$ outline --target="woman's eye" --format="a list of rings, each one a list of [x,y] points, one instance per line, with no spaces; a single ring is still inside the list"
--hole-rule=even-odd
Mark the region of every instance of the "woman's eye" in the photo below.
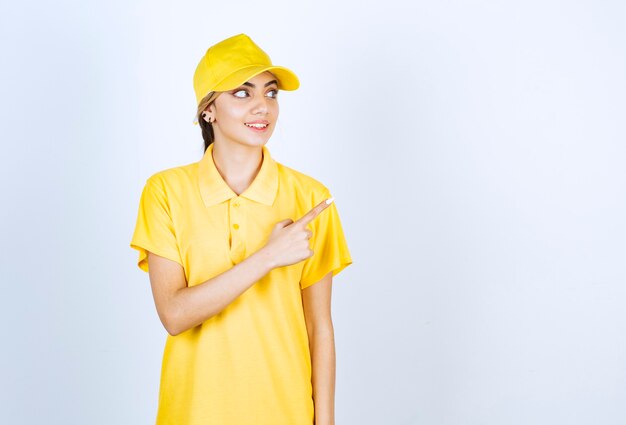
[[[244,98],[248,96],[249,95],[247,91],[244,89],[243,89],[233,92],[233,96],[240,98]],[[270,91],[267,93],[271,93],[270,97],[272,98],[276,98],[278,94],[278,90],[276,89],[274,89]],[[239,94],[242,93],[241,95]]]

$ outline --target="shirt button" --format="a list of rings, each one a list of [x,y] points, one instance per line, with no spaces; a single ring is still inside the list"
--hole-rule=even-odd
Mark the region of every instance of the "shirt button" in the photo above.
[[[239,207],[240,203],[239,205],[239,202],[235,201],[233,204],[234,207]]]
[[[233,224],[233,228],[238,229],[239,229],[239,225],[237,224]]]

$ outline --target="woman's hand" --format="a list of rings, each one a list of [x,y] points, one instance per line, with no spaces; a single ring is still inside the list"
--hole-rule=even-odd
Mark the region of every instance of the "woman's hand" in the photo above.
[[[262,249],[269,258],[273,268],[295,264],[312,256],[315,253],[310,249],[309,240],[313,233],[305,226],[315,218],[333,202],[334,198],[330,198],[323,201],[312,209],[306,214],[295,222],[290,219],[283,220],[275,224],[266,244]]]

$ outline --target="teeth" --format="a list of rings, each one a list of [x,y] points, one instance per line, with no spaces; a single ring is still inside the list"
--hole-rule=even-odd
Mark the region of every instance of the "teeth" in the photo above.
[[[268,125],[266,124],[260,124],[262,123],[256,124],[250,124],[246,123],[246,125],[250,127],[260,128],[264,128]]]

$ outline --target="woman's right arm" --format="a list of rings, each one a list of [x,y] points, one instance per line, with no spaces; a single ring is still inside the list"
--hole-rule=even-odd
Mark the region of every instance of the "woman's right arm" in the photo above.
[[[226,271],[198,285],[188,287],[182,266],[176,262],[149,252],[148,257],[149,275],[154,299],[158,315],[162,323],[169,334],[174,336],[202,323],[209,318],[217,314],[255,283],[267,274],[273,268],[271,261],[265,251],[260,250]]]
[[[259,250],[228,270],[200,284],[188,288],[183,267],[175,261],[148,252],[148,269],[153,295],[159,318],[169,334],[174,336],[194,327],[220,312],[255,283],[275,268],[297,263],[306,259],[313,255],[308,239],[313,235],[305,226],[330,204],[323,201],[298,220],[287,219],[276,223],[265,245]]]

